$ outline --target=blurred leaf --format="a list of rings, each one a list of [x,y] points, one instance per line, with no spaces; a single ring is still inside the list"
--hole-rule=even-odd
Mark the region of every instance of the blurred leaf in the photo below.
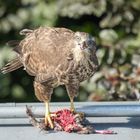
[[[12,90],[12,94],[13,98],[23,100],[25,97],[26,99],[26,94],[24,90],[21,86],[17,85],[14,85],[11,90]]]
[[[117,41],[118,37],[117,33],[113,30],[111,29],[105,29],[101,31],[99,35],[102,43],[102,45],[109,46],[113,44]]]
[[[58,13],[62,16],[67,16],[71,18],[78,18],[83,15],[89,15],[93,14],[97,16],[98,17],[100,16],[105,12],[106,8],[106,1],[102,0],[78,0],[74,1],[76,0],[67,1],[63,0],[59,0],[58,3]]]
[[[6,46],[2,48],[0,48],[0,66],[1,68],[4,64],[4,62],[8,61],[15,57],[16,54],[12,51],[12,49]]]
[[[101,19],[100,26],[101,27],[103,28],[108,27],[113,27],[119,24],[122,20],[122,16],[118,14],[119,15],[112,16],[112,15],[110,12],[102,21]]]
[[[140,66],[140,55],[134,54],[133,53],[132,60],[133,61],[131,61],[133,65]]]

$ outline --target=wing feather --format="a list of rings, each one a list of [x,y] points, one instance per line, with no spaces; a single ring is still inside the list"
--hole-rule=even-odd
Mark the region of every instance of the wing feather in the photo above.
[[[74,32],[68,29],[64,28],[59,28],[41,27],[35,30],[22,30],[22,33],[26,35],[27,34],[28,34],[19,44],[19,45],[14,48],[14,52],[15,51],[20,55],[21,59],[26,71],[31,75],[35,76],[39,74],[40,73],[50,73],[54,72],[60,65],[62,71],[65,71],[67,68],[69,63],[67,62],[70,61],[66,58],[68,58],[73,46],[73,36]],[[43,81],[44,81],[44,79],[40,80]],[[29,56],[29,57],[26,56],[30,55]]]
[[[5,74],[13,71],[23,66],[23,65],[18,57],[14,59],[5,65],[1,70],[2,73]]]
[[[40,73],[40,74],[36,76],[35,81],[41,83],[48,83],[53,81],[57,79],[56,77],[49,74],[44,73]]]

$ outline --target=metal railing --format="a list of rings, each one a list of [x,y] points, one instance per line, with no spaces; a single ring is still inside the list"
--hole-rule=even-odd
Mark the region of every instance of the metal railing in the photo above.
[[[77,112],[83,112],[88,117],[126,117],[140,117],[140,102],[76,102],[75,105]],[[45,107],[43,103],[7,103],[5,104],[0,104],[0,118],[27,118],[26,109],[26,105],[30,107],[31,107],[32,110],[34,115],[37,117],[43,117],[45,112]],[[51,110],[52,112],[63,108],[69,108],[70,104],[71,103],[52,103],[50,104]]]

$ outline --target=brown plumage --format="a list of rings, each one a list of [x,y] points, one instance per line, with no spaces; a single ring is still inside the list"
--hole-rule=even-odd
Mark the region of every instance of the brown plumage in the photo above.
[[[71,102],[71,110],[75,111],[74,110],[73,99],[77,94],[79,87],[79,83],[91,77],[95,72],[98,66],[98,60],[97,62],[95,43],[94,39],[87,33],[81,32],[74,32],[68,29],[64,28],[45,27],[41,27],[35,30],[31,30],[25,29],[20,32],[21,35],[25,35],[25,38],[18,43],[10,42],[8,43],[16,46],[13,51],[17,52],[17,57],[6,65],[6,66],[1,69],[2,73],[7,73],[22,67],[26,70],[28,74],[35,77],[34,84],[35,94],[39,100],[45,102],[46,106],[45,123],[49,123],[53,129],[53,124],[50,117],[49,110],[49,102],[51,98],[51,94],[53,93],[53,88],[54,88],[60,85],[65,85]]]

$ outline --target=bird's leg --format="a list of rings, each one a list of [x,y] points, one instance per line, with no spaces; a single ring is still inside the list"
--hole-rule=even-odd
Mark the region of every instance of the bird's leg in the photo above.
[[[74,98],[72,97],[70,97],[70,108],[71,112],[75,112],[76,111],[74,105]]]
[[[76,81],[70,81],[69,84],[66,85],[66,88],[70,99],[71,107],[70,105],[70,110],[75,114],[79,114],[81,118],[82,117],[84,116],[84,113],[80,112],[76,112],[76,110],[74,106],[74,97],[77,96],[78,91],[79,87],[79,83]]]
[[[50,112],[49,103],[51,99],[51,96],[53,92],[53,88],[49,85],[43,84],[36,81],[34,83],[35,94],[37,98],[41,101],[45,102],[45,123],[46,127],[48,126],[52,129],[54,128],[53,121],[52,123]]]
[[[84,113],[82,112],[77,112],[74,105],[74,97],[71,97],[70,95],[70,108],[71,112],[75,113],[73,114],[78,114],[82,119],[84,117]]]
[[[66,85],[66,90],[67,88],[68,95],[70,99],[70,108],[71,112],[75,113],[74,112],[76,111],[74,105],[74,97],[77,95],[79,87],[79,84],[74,84],[76,83],[72,84],[70,83]]]
[[[51,129],[55,128],[54,127],[54,125],[51,119],[50,109],[49,105],[49,101],[45,102],[45,108],[46,106],[45,115],[45,125],[47,126],[49,124]]]

